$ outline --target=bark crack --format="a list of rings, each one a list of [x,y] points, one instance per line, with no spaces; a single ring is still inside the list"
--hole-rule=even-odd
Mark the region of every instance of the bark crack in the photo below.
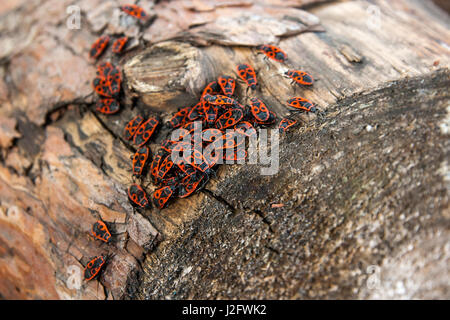
[[[234,214],[236,214],[238,211],[234,206],[230,204],[227,200],[211,191],[208,189],[205,188],[201,190],[201,191],[206,194],[213,198],[225,206]]]
[[[269,231],[273,234],[275,233],[274,229],[272,228],[271,224],[267,219],[263,212],[257,209],[254,209],[253,211],[256,215],[260,217],[262,222],[266,225],[267,225]]]

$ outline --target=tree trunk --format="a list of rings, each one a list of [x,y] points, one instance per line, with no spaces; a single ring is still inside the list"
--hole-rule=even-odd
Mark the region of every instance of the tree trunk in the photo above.
[[[152,16],[144,23],[122,14],[115,1],[14,0],[0,6],[0,120],[0,297],[7,299],[191,299],[431,298],[449,299],[450,260],[449,169],[449,16],[431,3],[417,0],[381,1],[274,1],[145,1],[144,7]],[[257,70],[258,90],[246,93],[245,84],[237,83],[237,94],[244,104],[246,95],[261,97],[280,118],[290,114],[285,101],[298,94],[316,103],[322,113],[293,115],[300,123],[280,137],[279,169],[275,175],[261,175],[262,165],[222,165],[203,190],[186,199],[177,199],[164,209],[134,210],[125,191],[133,181],[130,157],[137,148],[122,137],[123,127],[136,115],[158,115],[165,123],[177,108],[195,104],[204,86],[221,75],[236,76],[235,65],[248,62]],[[107,51],[99,61],[111,60],[124,71],[124,87],[120,113],[109,116],[96,113],[91,84],[97,64],[88,58],[89,47],[100,34],[124,34],[134,38],[121,58]],[[82,281],[83,268],[92,257],[104,253],[111,255],[98,281]],[[288,53],[286,65],[262,58],[254,46],[265,43],[276,44]],[[294,86],[281,75],[288,69],[305,70],[318,80],[309,88]],[[93,223],[100,219],[108,223],[114,236],[112,244],[103,244],[89,235]],[[154,155],[168,130],[162,128],[150,144]],[[78,5],[82,12],[79,30],[68,26]],[[155,188],[148,175],[140,181],[150,195]],[[75,11],[66,10],[75,3]]]

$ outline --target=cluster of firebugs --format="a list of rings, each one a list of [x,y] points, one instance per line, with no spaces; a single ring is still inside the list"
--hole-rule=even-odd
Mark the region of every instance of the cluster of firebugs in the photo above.
[[[250,99],[250,105],[243,106],[233,97],[237,80],[229,76],[220,76],[205,87],[197,104],[179,109],[165,125],[172,129],[180,128],[185,129],[177,141],[166,139],[161,143],[159,152],[151,159],[150,148],[146,145],[161,122],[155,117],[145,118],[139,115],[129,121],[125,127],[123,135],[124,139],[132,141],[138,148],[132,159],[133,176],[140,177],[145,173],[146,166],[150,165],[150,173],[153,181],[157,187],[150,200],[145,190],[139,184],[133,183],[127,191],[130,202],[135,207],[145,209],[150,207],[151,202],[160,209],[164,208],[172,197],[185,198],[204,187],[217,166],[219,155],[206,155],[192,147],[195,138],[199,138],[205,144],[224,151],[220,156],[225,160],[238,160],[246,158],[245,139],[236,139],[236,133],[247,136],[256,135],[256,128],[260,126],[271,125],[277,122],[277,117],[261,99],[254,97]],[[118,67],[107,61],[97,66],[96,76],[93,82],[93,87],[99,98],[96,104],[96,111],[105,114],[114,114],[120,111],[120,105],[117,99],[121,91],[122,75]],[[251,65],[242,63],[236,67],[237,75],[251,90],[255,90],[258,83],[256,73]],[[88,262],[84,272],[85,279],[90,280],[96,277],[105,263],[108,256],[100,255]],[[256,49],[268,58],[283,63],[287,61],[287,54],[278,47],[271,45],[260,45]],[[112,236],[107,226],[103,221],[97,221],[92,227],[92,235],[97,239],[110,244]],[[287,105],[297,110],[316,112],[316,108],[312,102],[302,97],[295,97],[287,100]],[[89,54],[92,59],[98,59],[109,45],[110,37],[106,35],[97,39],[92,46]],[[313,84],[314,80],[310,74],[297,70],[290,70],[285,73],[295,83],[308,86]],[[120,6],[122,12],[141,20],[147,19],[147,13],[136,4]],[[120,37],[113,42],[112,51],[116,54],[121,54],[128,41],[128,37]],[[278,127],[281,134],[296,123],[296,120],[286,118],[279,120]],[[173,151],[179,153],[188,149],[192,151],[184,154],[181,162],[173,163],[171,155]],[[203,129],[201,137],[194,137],[200,122]],[[189,134],[192,138],[191,142],[186,142],[183,136]],[[225,133],[225,129],[235,129],[232,133]]]

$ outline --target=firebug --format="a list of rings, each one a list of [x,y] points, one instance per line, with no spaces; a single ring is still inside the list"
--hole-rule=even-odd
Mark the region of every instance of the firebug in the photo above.
[[[106,261],[107,257],[105,255],[101,255],[96,257],[89,261],[85,268],[84,273],[84,277],[86,281],[92,280],[94,278],[99,274]]]
[[[310,112],[316,112],[317,110],[313,103],[310,101],[304,98],[300,97],[295,97],[291,99],[287,100],[288,106],[295,108],[299,110],[302,110]]]
[[[244,116],[244,113],[242,109],[237,107],[231,107],[216,120],[216,128],[220,130],[224,130],[225,129],[233,126],[240,122]]]
[[[278,127],[279,128],[279,132],[282,133],[286,132],[288,128],[289,128],[297,123],[297,122],[298,121],[287,118],[285,118],[281,120]]]
[[[118,38],[113,44],[112,49],[113,53],[117,54],[121,54],[125,47],[128,41],[128,37],[124,36],[125,37]]]
[[[314,81],[313,77],[309,74],[303,71],[295,70],[289,70],[284,74],[288,76],[295,82],[302,85],[312,85]]]
[[[174,193],[176,189],[173,185],[167,185],[169,186],[164,186],[156,190],[153,194],[153,202],[158,209],[163,209],[164,207],[167,203]]]
[[[230,97],[233,95],[235,88],[235,81],[232,77],[228,76],[220,76],[217,81],[221,88],[224,95]]]
[[[203,100],[203,97],[208,94],[211,95],[215,95],[220,94],[220,91],[221,89],[219,85],[216,81],[213,81],[209,83],[204,89],[201,96]]]
[[[257,82],[255,70],[249,65],[247,64],[241,64],[237,66],[237,71],[239,76],[252,90],[256,89]]]
[[[250,110],[255,119],[259,121],[264,122],[268,120],[270,116],[270,114],[269,110],[265,104],[260,99],[256,98],[251,98],[251,106]]]
[[[142,8],[134,4],[127,4],[129,5],[124,5],[120,7],[121,10],[129,15],[139,19],[144,20],[146,19],[148,15],[147,14]]]
[[[110,40],[109,36],[105,35],[99,38],[92,44],[89,55],[93,59],[97,59],[105,50]]]
[[[128,189],[127,193],[130,200],[133,206],[135,206],[146,209],[150,206],[146,192],[144,191],[142,187],[136,184],[132,184]]]
[[[106,243],[109,243],[111,240],[111,234],[106,225],[103,221],[99,220],[93,224],[92,229],[92,234],[95,238],[100,240]]]
[[[287,55],[284,51],[277,47],[272,45],[261,45],[257,47],[257,51],[258,50],[263,53],[268,57],[274,60],[281,62],[285,62],[287,59]]]
[[[151,117],[140,125],[134,137],[133,143],[139,146],[141,146],[145,144],[152,136],[159,123],[159,122],[155,117]]]
[[[150,151],[149,147],[145,146],[144,146],[137,150],[137,151],[133,157],[132,164],[133,174],[134,176],[138,176],[142,175],[143,171],[144,171],[145,165],[149,159],[150,155]]]
[[[183,125],[184,125],[186,117],[190,111],[190,109],[189,107],[185,107],[180,109],[172,116],[172,117],[168,124],[169,127],[173,128],[177,128]]]
[[[213,95],[206,94],[203,98],[205,101],[213,105],[218,106],[232,105],[236,103],[237,102],[233,99],[223,95],[217,95],[213,96]]]

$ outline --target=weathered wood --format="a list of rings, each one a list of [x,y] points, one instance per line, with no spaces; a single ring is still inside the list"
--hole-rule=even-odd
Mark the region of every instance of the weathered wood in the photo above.
[[[446,70],[435,74],[396,82],[370,93],[348,97],[330,107],[328,116],[298,127],[281,140],[279,173],[272,176],[261,176],[259,166],[230,166],[216,183],[207,186],[206,199],[197,219],[183,226],[181,236],[164,241],[146,261],[139,292],[136,297],[144,299],[282,299],[443,298],[448,297],[448,265],[450,254],[447,247],[450,229],[447,164],[450,153],[448,134],[440,128],[448,119],[448,108],[450,73]],[[374,287],[370,286],[369,279],[374,271],[378,272],[373,280]],[[283,204],[280,209],[272,204]]]
[[[153,17],[145,25],[123,16],[114,1],[77,1],[84,13],[80,30],[65,29],[69,0],[31,1],[16,0],[0,7],[0,101],[0,297],[21,299],[228,298],[448,298],[449,224],[448,180],[449,18],[431,4],[413,0],[364,2],[360,1],[225,1],[149,1],[144,4]],[[303,122],[281,139],[280,170],[275,176],[260,176],[261,165],[223,166],[203,191],[185,199],[179,199],[163,210],[132,210],[125,191],[132,180],[130,158],[136,147],[122,138],[124,125],[135,115],[158,115],[164,123],[175,109],[194,103],[204,85],[222,74],[234,76],[236,63],[250,62],[258,72],[259,89],[248,95],[261,97],[280,117],[289,114],[285,100],[299,94],[317,103],[325,116],[295,115]],[[106,53],[100,61],[110,60],[122,67],[125,79],[121,113],[109,117],[94,112],[91,83],[96,67],[88,58],[89,45],[101,33],[133,35],[134,41],[122,58]],[[98,282],[79,283],[73,275],[93,256],[102,253],[113,254]],[[263,59],[253,46],[270,41],[286,50],[290,59],[285,65]],[[295,87],[281,75],[290,67],[310,72],[317,80],[312,88]],[[115,240],[111,245],[101,244],[88,235],[93,222],[100,218],[111,225]],[[367,287],[370,266],[377,267],[382,281],[376,289]],[[164,127],[150,145],[153,153],[168,131]],[[150,194],[155,188],[148,176],[139,181]],[[239,83],[237,93],[244,104],[246,87]],[[221,29],[219,15],[227,22],[227,29]],[[309,13],[298,9],[306,5]]]

